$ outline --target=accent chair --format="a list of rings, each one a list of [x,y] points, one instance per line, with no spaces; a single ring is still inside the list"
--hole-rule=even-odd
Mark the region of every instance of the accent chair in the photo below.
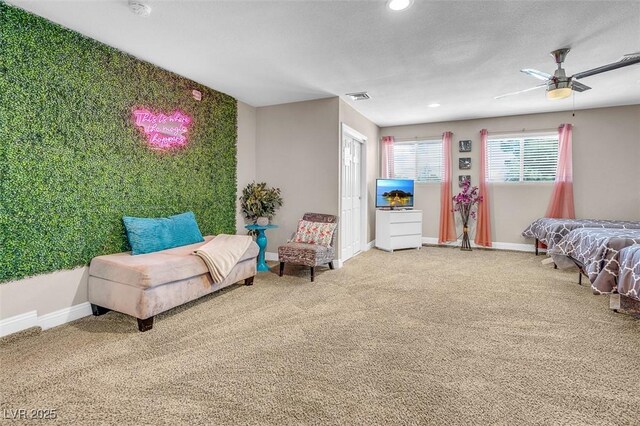
[[[295,232],[290,241],[278,248],[278,254],[280,265],[279,272],[279,276],[283,277],[285,263],[310,267],[310,274],[311,282],[314,282],[315,272],[315,266],[328,265],[330,269],[334,269],[333,261],[335,254],[335,238],[337,226],[331,237],[331,242],[329,246],[299,242],[294,242]],[[304,213],[303,220],[311,222],[330,223],[338,223],[338,217],[334,215],[315,213]]]

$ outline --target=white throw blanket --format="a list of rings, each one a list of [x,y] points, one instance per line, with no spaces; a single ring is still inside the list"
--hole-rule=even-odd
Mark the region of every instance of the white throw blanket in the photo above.
[[[220,234],[216,236],[210,241],[193,252],[203,259],[215,283],[220,283],[225,279],[249,247],[253,238],[249,236]]]

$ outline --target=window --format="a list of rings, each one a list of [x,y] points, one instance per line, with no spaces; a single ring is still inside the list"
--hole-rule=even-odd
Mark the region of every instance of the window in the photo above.
[[[393,149],[394,169],[394,178],[411,179],[421,183],[430,182],[441,182],[443,177],[443,165],[442,144],[442,140],[430,140],[427,141],[396,142]]]
[[[519,137],[488,138],[486,152],[487,178],[488,182],[539,182],[554,181],[557,167],[558,145],[558,135],[534,135]]]

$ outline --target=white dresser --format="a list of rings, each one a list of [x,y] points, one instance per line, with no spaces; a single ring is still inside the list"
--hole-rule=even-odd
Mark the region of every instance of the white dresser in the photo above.
[[[388,251],[392,251],[396,249],[415,248],[419,249],[422,245],[422,210],[376,210],[376,229],[375,246],[380,249]]]

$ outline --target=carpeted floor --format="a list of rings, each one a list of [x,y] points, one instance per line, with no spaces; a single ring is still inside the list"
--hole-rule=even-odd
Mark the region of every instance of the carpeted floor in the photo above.
[[[373,249],[351,260],[340,270],[321,269],[312,285],[305,270],[291,267],[281,279],[274,273],[261,273],[252,287],[236,286],[158,316],[153,331],[139,334],[134,318],[112,312],[101,317],[90,317],[43,332],[26,332],[0,340],[0,373],[1,409],[56,409],[58,423],[185,424],[548,424],[638,424],[640,420],[640,321],[608,310],[608,297],[593,296],[587,286],[577,286],[577,273],[555,270],[531,254],[480,250],[465,253],[453,248],[429,247],[390,254]]]

